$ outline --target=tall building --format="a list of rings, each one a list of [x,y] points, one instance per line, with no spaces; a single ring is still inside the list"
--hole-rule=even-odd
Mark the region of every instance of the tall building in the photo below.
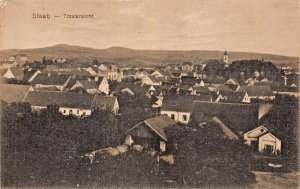
[[[227,64],[228,64],[228,54],[226,50],[225,49],[223,57],[223,61]]]

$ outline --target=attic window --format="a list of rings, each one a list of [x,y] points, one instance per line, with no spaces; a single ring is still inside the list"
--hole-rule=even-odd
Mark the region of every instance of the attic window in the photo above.
[[[264,129],[259,130],[262,132],[264,132]]]

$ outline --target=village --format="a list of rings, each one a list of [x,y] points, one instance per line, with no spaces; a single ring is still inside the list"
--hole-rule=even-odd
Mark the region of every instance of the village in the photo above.
[[[40,60],[29,62],[26,54],[13,55],[3,60],[0,66],[1,81],[0,88],[0,96],[3,112],[7,108],[26,104],[30,106],[30,112],[37,116],[41,116],[45,110],[52,111],[53,109],[62,116],[58,119],[69,119],[72,123],[83,122],[99,113],[117,120],[109,133],[98,128],[94,131],[102,132],[101,136],[105,138],[106,143],[101,143],[104,139],[96,138],[97,143],[87,150],[80,149],[81,153],[75,155],[80,159],[85,159],[87,166],[94,166],[103,155],[115,157],[131,151],[148,154],[156,162],[162,162],[171,166],[177,165],[179,152],[188,142],[184,143],[185,133],[200,133],[199,138],[205,133],[213,139],[217,138],[239,144],[238,148],[249,149],[250,171],[285,172],[297,170],[298,128],[297,122],[298,116],[297,112],[299,94],[299,62],[296,68],[275,65],[265,60],[240,60],[230,61],[230,53],[225,50],[221,59],[211,59],[200,63],[186,62],[175,64],[148,66],[137,65],[127,66],[119,65],[113,62],[100,62],[96,59],[88,64],[81,64],[68,59],[57,57],[44,57]],[[189,184],[186,178],[178,179],[177,175],[177,180],[168,178],[167,183],[173,183],[172,187],[179,186],[198,186]],[[22,117],[24,109],[18,108],[11,116]],[[96,116],[99,123],[96,127],[102,127],[102,122],[109,122],[107,118]],[[115,134],[118,138],[115,143],[109,140],[114,140]],[[230,149],[234,151],[239,149]]]

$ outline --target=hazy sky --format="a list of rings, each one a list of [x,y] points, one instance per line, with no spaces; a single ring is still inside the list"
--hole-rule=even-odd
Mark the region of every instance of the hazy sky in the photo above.
[[[300,0],[184,0],[113,0],[4,0],[0,0],[0,49],[21,48],[32,48],[49,46],[61,43],[99,48],[105,48],[113,46],[122,46],[137,49],[202,50],[221,50],[271,53],[276,54],[300,56]],[[65,19],[61,15],[65,13],[69,14],[80,13],[94,14],[94,19],[75,20]],[[52,17],[48,20],[32,20],[32,13],[49,13]],[[58,14],[61,18],[52,18]]]

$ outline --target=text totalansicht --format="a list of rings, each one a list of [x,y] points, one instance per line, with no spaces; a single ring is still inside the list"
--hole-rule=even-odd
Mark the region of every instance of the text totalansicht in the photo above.
[[[52,15],[48,13],[33,13],[32,16],[33,19],[45,19],[56,18],[73,19],[92,19],[94,18],[94,14],[68,14],[56,15]]]

